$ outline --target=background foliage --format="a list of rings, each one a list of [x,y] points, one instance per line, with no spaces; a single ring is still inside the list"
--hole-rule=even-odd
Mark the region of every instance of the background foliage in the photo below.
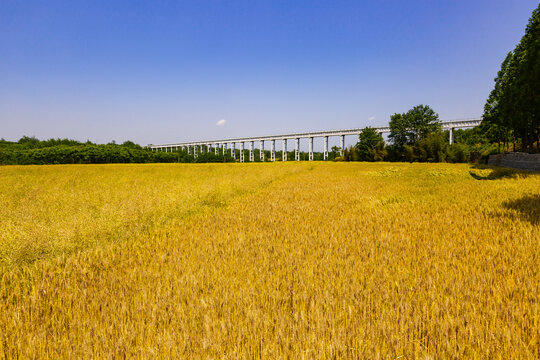
[[[484,107],[482,130],[491,141],[517,144],[522,151],[537,152],[540,133],[540,5],[533,12],[520,43],[508,54],[503,62],[495,80],[495,85],[488,98]]]
[[[95,144],[88,141],[84,143],[68,139],[53,139],[41,141],[33,137],[25,136],[17,142],[11,142],[0,139],[0,164],[28,165],[61,164],[95,164],[118,163],[171,163],[175,162],[188,163],[221,162],[230,162],[235,160],[228,154],[216,154],[209,152],[201,153],[197,158],[185,151],[165,152],[155,152],[129,141],[119,144],[112,142],[108,144]]]

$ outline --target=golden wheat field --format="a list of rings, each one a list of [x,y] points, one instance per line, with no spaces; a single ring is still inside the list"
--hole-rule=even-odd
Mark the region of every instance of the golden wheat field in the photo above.
[[[540,175],[503,169],[480,168],[469,165],[433,164],[288,162],[271,164],[0,166],[0,358],[73,359],[78,358],[215,358],[233,359],[320,358],[441,359],[445,358],[540,359]]]

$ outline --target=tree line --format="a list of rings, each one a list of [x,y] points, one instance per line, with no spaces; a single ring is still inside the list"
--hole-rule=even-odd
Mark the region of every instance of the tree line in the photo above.
[[[0,165],[35,165],[58,164],[95,164],[118,163],[210,163],[237,162],[240,158],[240,149],[236,149],[234,158],[228,149],[225,154],[220,150],[217,155],[214,151],[200,151],[196,157],[185,149],[174,150],[169,152],[163,151],[154,151],[129,141],[119,144],[114,141],[107,144],[96,144],[89,141],[81,142],[70,139],[58,139],[40,140],[34,137],[24,136],[16,142],[0,139]],[[339,157],[340,149],[334,146],[328,156],[328,160],[333,160]],[[260,149],[254,149],[254,162],[260,162]],[[281,161],[283,157],[283,151],[275,151],[275,161]],[[314,160],[323,160],[323,152],[314,152]],[[300,160],[308,160],[308,152],[300,152]],[[270,161],[270,151],[266,150],[264,154],[264,161]],[[294,151],[287,152],[288,160],[294,160]],[[249,159],[247,151],[245,149],[245,160]]]
[[[197,158],[185,152],[155,152],[129,141],[119,144],[112,142],[108,144],[96,144],[89,141],[83,143],[75,140],[67,139],[59,139],[39,140],[34,137],[24,136],[16,142],[12,142],[0,139],[0,164],[5,165],[11,164],[16,165],[74,164],[95,164],[118,163],[171,163],[175,162],[190,163],[219,162],[231,162],[235,160],[228,154],[201,153]]]
[[[231,156],[230,149],[225,154],[220,150],[217,155],[214,151],[200,151],[197,157],[181,149],[170,152],[160,151],[152,151],[130,141],[119,144],[113,142],[106,144],[96,144],[89,141],[83,143],[75,140],[67,139],[59,139],[39,140],[34,137],[25,136],[14,143],[0,138],[0,165],[88,164],[125,163],[186,163],[231,162],[240,161],[240,149],[235,149],[235,157]],[[474,130],[455,130],[456,144],[448,145],[448,134],[440,132],[423,133],[424,127],[412,133],[408,127],[404,128],[407,134],[390,133],[406,140],[402,142],[387,145],[380,134],[368,127],[361,132],[358,143],[354,146],[343,150],[343,157],[339,147],[334,146],[328,154],[328,161],[439,161],[464,162],[485,156],[484,153],[475,155],[471,149],[477,146]],[[321,152],[313,152],[313,160],[323,160],[325,155]],[[260,162],[260,149],[254,149],[254,162]],[[275,161],[282,161],[283,151],[275,151]],[[308,160],[309,154],[302,150],[299,155],[300,160]],[[295,152],[291,151],[286,153],[289,161],[295,160]],[[264,161],[270,161],[270,150],[264,152]],[[487,147],[490,152],[496,151],[496,147]],[[249,161],[247,149],[244,158]],[[402,127],[404,121],[401,117],[399,121]]]
[[[507,54],[495,79],[495,84],[485,104],[482,125],[482,132],[492,141],[503,145],[503,149],[519,149],[526,152],[538,152],[538,144],[540,136],[540,4],[533,12],[525,30],[525,34],[515,48]]]
[[[455,129],[454,134],[454,144],[449,144],[449,131],[443,131],[438,115],[432,108],[426,105],[418,105],[404,113],[397,113],[391,116],[389,125],[390,129],[389,144],[385,142],[383,137],[374,128],[368,127],[364,128],[359,135],[359,139],[355,146],[344,149],[343,156],[336,160],[353,161],[404,161],[411,162],[415,161],[424,162],[471,162],[485,161],[489,155],[497,152],[497,146],[490,143],[478,127],[471,129]]]

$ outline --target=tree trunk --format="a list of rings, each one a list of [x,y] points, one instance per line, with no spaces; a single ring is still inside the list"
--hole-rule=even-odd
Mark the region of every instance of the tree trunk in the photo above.
[[[522,151],[524,152],[528,152],[529,135],[527,129],[523,129],[521,133],[522,143]]]

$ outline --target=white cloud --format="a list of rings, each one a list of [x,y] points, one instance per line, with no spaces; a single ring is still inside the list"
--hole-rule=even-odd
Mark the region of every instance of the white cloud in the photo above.
[[[223,126],[226,122],[226,120],[224,119],[219,120],[216,124],[218,126]]]
[[[372,121],[375,120],[375,116],[372,116],[368,118],[368,121]]]

